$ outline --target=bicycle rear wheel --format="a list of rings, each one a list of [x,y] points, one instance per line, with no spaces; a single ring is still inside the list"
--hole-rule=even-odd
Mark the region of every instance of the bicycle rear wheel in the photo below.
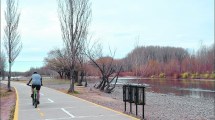
[[[34,103],[35,108],[37,108],[37,100],[35,98]]]
[[[35,97],[34,102],[34,107],[37,108],[37,97]]]
[[[34,98],[32,98],[32,104],[34,107]]]
[[[36,109],[37,107],[37,91],[33,91],[35,92],[34,95],[34,105]]]

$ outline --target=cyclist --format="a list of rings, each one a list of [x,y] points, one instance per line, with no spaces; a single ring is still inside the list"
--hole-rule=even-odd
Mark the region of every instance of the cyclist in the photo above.
[[[33,93],[35,86],[37,91],[38,92],[37,95],[38,101],[37,102],[39,105],[40,101],[39,103],[40,93],[40,89],[43,84],[42,83],[42,79],[41,75],[36,72],[34,72],[31,77],[31,78],[27,84],[28,86],[32,80],[32,92],[31,96],[33,99]]]

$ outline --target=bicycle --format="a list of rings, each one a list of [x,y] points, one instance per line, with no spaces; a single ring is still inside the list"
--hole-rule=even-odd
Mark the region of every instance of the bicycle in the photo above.
[[[36,86],[33,90],[32,103],[32,104],[36,109],[38,104],[38,99],[37,92],[38,92],[36,88]],[[29,85],[27,86],[31,86],[33,85]]]

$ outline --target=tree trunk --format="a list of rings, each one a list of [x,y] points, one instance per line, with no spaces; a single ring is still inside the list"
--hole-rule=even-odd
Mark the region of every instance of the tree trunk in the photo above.
[[[81,75],[80,73],[81,78],[79,79],[78,80],[78,86],[83,86],[82,82],[84,78],[84,71],[81,71]]]
[[[87,79],[85,77],[85,82],[84,86],[87,87],[88,83],[87,84]]]
[[[75,70],[73,73],[73,78],[75,83],[78,83],[78,71]]]
[[[179,71],[181,75],[182,72],[182,61],[179,61]]]
[[[60,79],[63,79],[63,72],[58,72],[59,76],[60,74]]]
[[[65,71],[65,79],[71,79],[71,74],[68,70],[66,73]]]
[[[99,89],[102,85],[104,81],[102,80],[97,87],[96,84],[94,87],[97,89]]]
[[[68,93],[74,93],[74,86],[75,80],[73,78],[74,70],[70,70],[70,79],[71,77],[70,83],[70,87],[68,91]]]
[[[213,57],[214,59],[213,65],[214,63],[214,67],[212,72],[215,74],[215,42],[213,47],[214,55]]]
[[[101,92],[102,90],[103,92],[106,85],[106,80],[104,80],[103,83],[100,88]]]
[[[11,91],[10,80],[11,82],[11,63],[9,63],[9,68],[8,81],[8,91]]]
[[[2,80],[5,80],[5,71],[3,71],[2,74]]]
[[[113,91],[116,85],[117,81],[118,80],[119,74],[121,71],[122,70],[122,65],[116,75],[112,78],[112,80],[109,81],[107,81],[107,86],[105,90],[106,93],[111,93]],[[111,87],[111,85],[110,85],[113,81],[115,79],[115,82],[114,85]],[[115,78],[116,78],[116,79]]]

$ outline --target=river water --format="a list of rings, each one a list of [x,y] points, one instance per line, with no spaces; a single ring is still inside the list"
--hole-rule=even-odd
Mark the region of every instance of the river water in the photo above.
[[[144,84],[148,86],[146,90],[146,91],[159,93],[175,95],[180,96],[187,96],[195,98],[205,98],[214,99],[215,97],[215,80],[203,80],[199,79],[195,80],[177,80],[159,79],[144,79],[126,78],[119,78],[117,84],[127,84],[135,83]]]

